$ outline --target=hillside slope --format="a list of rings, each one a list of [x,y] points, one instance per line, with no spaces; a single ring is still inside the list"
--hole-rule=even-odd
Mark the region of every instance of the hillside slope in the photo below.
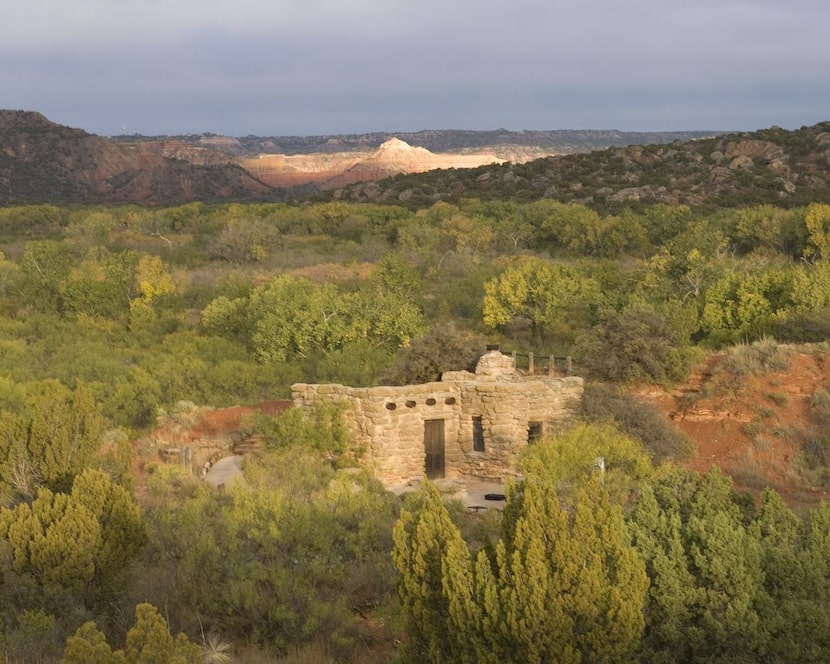
[[[145,142],[134,144],[119,143],[54,123],[37,113],[20,111],[0,111],[0,204],[73,203],[103,203],[176,204],[199,200],[259,198],[270,193],[272,189],[220,153],[194,155],[191,147]]]
[[[247,201],[278,197],[276,190],[312,184],[327,189],[404,173],[419,173],[435,169],[464,169],[511,160],[520,163],[543,155],[589,150],[600,146],[652,141],[663,142],[683,137],[697,137],[701,132],[647,133],[640,134],[611,131],[551,132],[513,132],[439,131],[405,132],[399,136],[381,132],[371,134],[315,137],[230,137],[207,134],[172,137],[121,136],[110,139],[53,123],[37,112],[0,110],[0,205],[39,204],[110,204],[173,205],[198,200],[205,201],[224,200]],[[315,196],[299,190],[299,197]]]
[[[342,200],[403,202],[412,207],[423,207],[438,201],[456,202],[462,198],[532,200],[547,198],[584,204],[605,212],[617,212],[625,208],[661,203],[711,209],[753,204],[799,205],[830,201],[830,121],[792,131],[777,128],[662,145],[655,144],[613,148],[588,153],[544,158],[528,162],[485,166],[469,170],[438,171],[416,175],[401,176],[369,184],[351,185],[335,193]]]
[[[516,161],[517,156],[532,158],[555,154],[584,153],[606,148],[632,145],[663,144],[679,141],[689,141],[723,134],[723,131],[690,131],[634,132],[595,129],[579,130],[432,130],[387,132],[383,131],[358,134],[317,135],[305,136],[248,136],[236,138],[213,134],[184,135],[171,137],[195,147],[208,148],[221,151],[236,157],[256,157],[261,154],[279,154],[284,156],[357,152],[368,153],[378,149],[382,144],[392,139],[399,139],[414,147],[420,147],[435,153],[476,154],[483,152],[495,154],[500,159]],[[136,136],[115,136],[113,140],[131,142],[136,141]],[[150,137],[145,140],[160,140],[161,137]]]
[[[797,511],[828,500],[828,469],[826,465],[830,458],[830,446],[824,435],[830,413],[824,403],[830,404],[830,355],[825,348],[775,346],[772,341],[746,347],[738,347],[707,357],[689,381],[669,391],[654,389],[639,390],[640,396],[658,406],[694,443],[694,453],[683,464],[703,474],[714,466],[732,477],[736,490],[757,496],[764,487],[772,487]]]
[[[262,154],[255,158],[240,159],[239,163],[258,178],[274,187],[287,187],[304,184],[314,183],[324,189],[330,189],[361,181],[375,180],[402,173],[419,173],[436,169],[461,168],[472,168],[487,164],[503,162],[494,153],[482,152],[471,154],[434,153],[422,147],[414,147],[399,139],[393,137],[374,150],[364,151],[331,152],[291,155],[277,154]]]

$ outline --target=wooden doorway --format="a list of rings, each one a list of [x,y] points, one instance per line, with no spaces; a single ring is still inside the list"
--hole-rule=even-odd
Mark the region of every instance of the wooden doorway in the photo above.
[[[439,479],[444,478],[445,470],[445,423],[443,419],[424,420],[425,471],[428,479]]]

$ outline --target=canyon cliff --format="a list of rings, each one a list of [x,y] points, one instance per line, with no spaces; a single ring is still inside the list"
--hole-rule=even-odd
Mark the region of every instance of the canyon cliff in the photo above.
[[[438,169],[469,168],[505,162],[494,153],[485,151],[468,154],[437,154],[421,147],[414,147],[397,138],[390,138],[374,150],[286,155],[282,154],[261,154],[253,158],[241,158],[239,163],[256,177],[274,187],[286,187],[313,183],[324,189],[332,189],[357,182],[380,179],[403,173],[419,173]]]

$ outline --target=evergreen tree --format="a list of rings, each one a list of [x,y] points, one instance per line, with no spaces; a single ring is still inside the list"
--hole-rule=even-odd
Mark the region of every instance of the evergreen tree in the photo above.
[[[735,662],[756,661],[766,651],[768,639],[759,613],[766,600],[760,543],[752,530],[745,525],[744,514],[728,479],[714,471],[702,477],[690,471],[673,469],[643,488],[641,498],[630,519],[635,545],[645,561],[652,584],[646,608],[646,628],[642,657],[647,661],[694,661],[704,659]]]
[[[428,483],[423,493],[423,504],[416,514],[404,508],[394,530],[393,560],[400,574],[399,593],[407,625],[408,639],[406,654],[411,662],[461,662],[457,636],[450,623],[450,597],[444,582],[446,564],[444,559],[451,542],[461,540],[460,533],[452,521],[435,486]],[[447,576],[453,576],[453,571],[447,569]],[[466,559],[454,562],[465,563]]]
[[[199,664],[201,651],[199,646],[191,643],[183,633],[174,638],[169,632],[167,623],[154,606],[145,603],[136,606],[136,621],[133,627],[127,632],[125,653],[127,664]]]
[[[607,494],[598,481],[588,481],[580,491],[573,509],[569,510],[560,505],[553,483],[534,477],[512,494],[505,514],[502,540],[497,548],[495,579],[499,581],[504,630],[512,652],[523,652],[522,661],[535,662],[624,662],[637,646],[644,624],[642,610],[648,585],[644,566],[628,542],[620,509],[611,505]]]
[[[0,421],[0,482],[6,483],[21,498],[31,500],[41,484],[57,492],[69,492],[74,478],[90,465],[100,448],[104,422],[99,406],[85,386],[79,383],[73,393],[53,379],[33,384],[26,399],[26,413],[21,415],[4,415]]]
[[[782,662],[825,662],[830,645],[830,607],[826,593],[826,578],[820,566],[813,566],[811,557],[805,549],[807,524],[795,516],[776,492],[768,488],[762,494],[759,508],[752,526],[760,545],[765,578],[766,600],[759,609],[764,630],[770,635],[766,656],[771,660]]]
[[[88,609],[111,609],[111,601],[122,589],[127,567],[144,542],[144,528],[139,507],[129,493],[121,487],[112,483],[103,471],[87,470],[76,478],[71,493],[55,493],[42,487],[32,504],[22,503],[13,508],[0,508],[0,569],[7,574],[12,573],[44,601],[57,601],[61,598],[82,599]]]
[[[561,506],[551,479],[534,478],[510,487],[504,511],[502,536],[492,552],[482,550],[473,562],[435,487],[427,485],[422,509],[416,514],[404,510],[395,530],[395,562],[401,576],[399,589],[408,625],[410,661],[439,662],[616,662],[628,661],[637,647],[644,624],[643,609],[648,583],[643,563],[629,544],[620,509],[612,504],[599,482],[587,482],[572,509]]]
[[[122,652],[113,652],[104,635],[97,627],[95,623],[91,621],[80,626],[75,634],[69,637],[64,652],[63,664],[126,664],[126,660]]]

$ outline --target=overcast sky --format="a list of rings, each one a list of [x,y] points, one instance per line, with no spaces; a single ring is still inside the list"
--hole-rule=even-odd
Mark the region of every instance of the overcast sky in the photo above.
[[[5,0],[0,25],[0,108],[34,110],[57,122],[103,135],[124,133],[165,134],[212,132],[230,135],[308,135],[430,129],[491,129],[752,130],[776,125],[791,129],[830,119],[830,2],[826,0],[352,0]]]

